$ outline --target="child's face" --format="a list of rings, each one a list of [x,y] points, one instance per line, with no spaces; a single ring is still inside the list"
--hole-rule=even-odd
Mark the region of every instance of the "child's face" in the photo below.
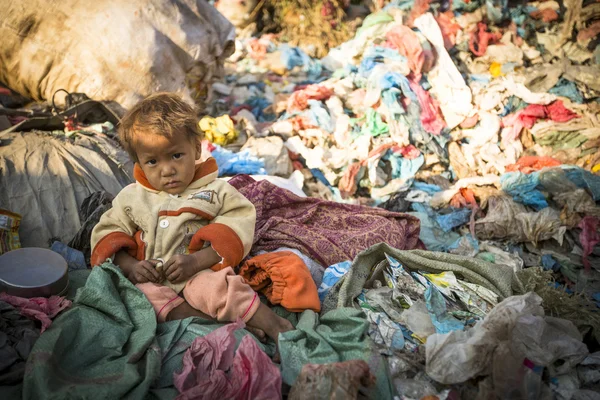
[[[137,132],[135,136],[135,148],[138,161],[150,184],[159,191],[164,191],[171,194],[180,194],[190,185],[195,174],[195,161],[200,158],[200,148],[199,143],[195,143],[183,133],[177,134],[170,139],[153,133]]]

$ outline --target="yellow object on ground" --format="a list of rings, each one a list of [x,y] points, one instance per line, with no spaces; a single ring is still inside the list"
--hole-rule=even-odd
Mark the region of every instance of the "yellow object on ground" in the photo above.
[[[21,219],[21,215],[12,212],[4,209],[0,209],[0,254],[6,253],[6,252],[17,249],[21,247],[18,231]]]
[[[209,141],[215,144],[222,145],[226,145],[235,142],[239,136],[239,132],[235,128],[234,123],[228,115],[222,115],[222,116],[215,118],[208,116],[203,117],[199,122],[199,127],[204,133]]]
[[[489,70],[489,71],[493,77],[498,77],[504,75],[502,72],[502,64],[495,62],[493,62],[490,67]]]

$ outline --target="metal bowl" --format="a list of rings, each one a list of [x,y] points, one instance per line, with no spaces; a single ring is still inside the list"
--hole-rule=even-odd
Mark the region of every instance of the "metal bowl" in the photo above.
[[[48,297],[54,295],[62,295],[66,293],[69,283],[67,262],[62,256],[50,250],[41,248],[22,248],[5,253],[0,256],[0,292],[5,292],[10,295],[28,298],[35,297]]]

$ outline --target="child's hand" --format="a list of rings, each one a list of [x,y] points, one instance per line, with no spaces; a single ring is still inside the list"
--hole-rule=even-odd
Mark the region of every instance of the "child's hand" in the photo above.
[[[156,264],[160,261],[154,260],[145,260],[136,262],[132,267],[131,271],[128,277],[134,284],[150,282],[159,283],[163,280],[160,274],[156,269]]]
[[[167,280],[172,283],[180,283],[190,278],[199,271],[197,258],[191,255],[184,255],[180,254],[172,257],[166,262],[163,268],[164,274]]]

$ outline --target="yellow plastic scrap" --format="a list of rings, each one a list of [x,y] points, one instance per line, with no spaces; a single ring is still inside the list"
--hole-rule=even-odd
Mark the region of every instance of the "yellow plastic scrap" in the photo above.
[[[501,64],[497,62],[492,62],[492,63],[490,66],[489,71],[490,73],[494,78],[497,77],[504,75],[502,72],[502,64]]]
[[[595,173],[600,172],[600,163],[595,165],[592,168],[592,172]]]
[[[208,116],[203,117],[199,122],[199,127],[204,133],[207,139],[211,142],[222,146],[233,143],[238,139],[239,133],[235,128],[234,123],[228,115],[222,115],[222,116],[215,118]]]

